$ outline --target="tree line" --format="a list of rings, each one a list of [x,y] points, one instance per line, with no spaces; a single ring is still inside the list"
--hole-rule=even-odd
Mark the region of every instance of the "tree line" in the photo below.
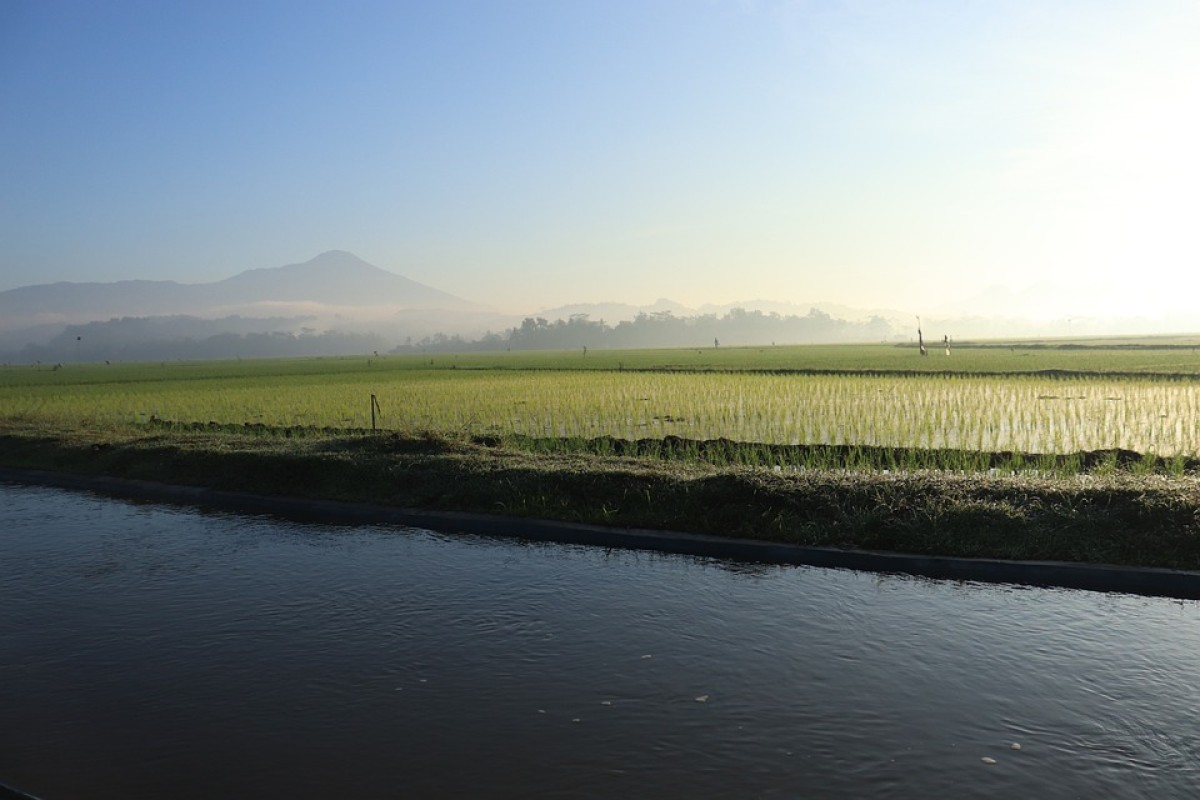
[[[736,308],[721,316],[710,314],[679,318],[668,311],[638,314],[635,318],[611,325],[602,320],[593,320],[585,313],[551,321],[542,317],[527,317],[517,326],[500,333],[489,332],[474,340],[457,335],[434,334],[415,342],[410,341],[390,351],[394,353],[602,348],[695,347],[866,341],[884,341],[895,334],[887,320],[877,316],[861,322],[838,319],[814,307],[807,315],[784,315]]]
[[[363,354],[384,349],[389,343],[379,335],[331,331],[319,332],[308,327],[297,331],[274,329],[296,324],[294,319],[252,319],[232,317],[214,321],[182,316],[137,318],[130,317],[70,326],[44,344],[27,344],[18,351],[1,354],[8,362],[50,364],[64,362],[192,360],[305,356],[330,356]]]
[[[526,317],[521,324],[499,333],[488,332],[477,338],[439,333],[393,347],[391,353],[451,352],[574,349],[629,349],[655,347],[701,347],[887,340],[895,334],[890,324],[879,316],[863,321],[840,320],[815,308],[805,315],[784,315],[735,308],[723,315],[676,316],[669,312],[642,313],[633,319],[612,324],[581,314],[551,321],[543,317]],[[7,362],[143,361],[377,354],[395,343],[395,338],[373,333],[319,331],[303,326],[304,318],[255,319],[232,317],[216,320],[182,316],[132,317],[69,326],[43,344],[30,344],[0,355]]]

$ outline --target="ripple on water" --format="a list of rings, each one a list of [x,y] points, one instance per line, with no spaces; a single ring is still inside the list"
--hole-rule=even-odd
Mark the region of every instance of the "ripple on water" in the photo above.
[[[17,724],[0,731],[0,769],[6,779],[49,797],[392,796],[473,796],[484,785],[494,797],[960,796],[1192,796],[1200,737],[1193,719],[1200,628],[1196,605],[1154,599],[932,581],[845,571],[739,564],[658,554],[433,534],[392,528],[339,528],[123,503],[59,490],[0,487],[0,642],[0,704]]]

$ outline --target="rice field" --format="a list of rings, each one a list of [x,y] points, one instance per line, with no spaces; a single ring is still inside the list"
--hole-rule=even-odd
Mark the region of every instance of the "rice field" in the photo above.
[[[1161,353],[1118,359],[1126,371],[1120,376],[973,375],[970,371],[891,374],[778,374],[768,371],[689,371],[635,362],[639,359],[683,361],[696,350],[605,354],[616,368],[591,355],[585,368],[579,354],[542,355],[447,358],[430,366],[425,358],[345,359],[62,367],[57,370],[7,367],[0,371],[0,426],[15,424],[70,428],[138,425],[152,420],[293,427],[370,428],[372,394],[378,401],[377,424],[383,429],[550,437],[685,438],[780,444],[823,444],[1068,454],[1080,451],[1119,448],[1166,457],[1200,454],[1200,381],[1189,375],[1166,378],[1128,375],[1165,361]],[[742,363],[760,364],[763,350],[746,348]],[[867,349],[846,348],[848,361],[863,363]],[[736,364],[737,349],[721,355]],[[996,359],[1020,358],[1005,350]]]

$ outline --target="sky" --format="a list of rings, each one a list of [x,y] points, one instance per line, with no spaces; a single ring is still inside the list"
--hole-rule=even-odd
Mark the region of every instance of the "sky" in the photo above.
[[[717,303],[758,298],[920,310],[955,302],[994,287],[1049,287],[1065,315],[1106,311],[1150,315],[1192,308],[1200,293],[1200,4],[1193,0],[513,0],[414,2],[207,2],[0,0],[0,290],[48,282],[154,279],[207,283],[247,269],[296,263],[333,248],[473,301],[516,312],[582,301]]]

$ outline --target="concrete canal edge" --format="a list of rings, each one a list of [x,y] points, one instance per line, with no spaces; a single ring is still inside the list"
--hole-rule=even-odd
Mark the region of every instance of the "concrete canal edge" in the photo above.
[[[269,515],[297,521],[341,525],[393,525],[425,529],[447,534],[458,533],[614,548],[645,550],[733,560],[913,575],[933,579],[1054,587],[1200,600],[1200,572],[1061,562],[1041,562],[945,557],[807,547],[757,540],[732,539],[703,534],[623,528],[475,513],[427,511],[358,503],[244,493],[112,477],[0,468],[0,482],[45,486],[90,492],[136,501],[178,504],[250,514]]]

